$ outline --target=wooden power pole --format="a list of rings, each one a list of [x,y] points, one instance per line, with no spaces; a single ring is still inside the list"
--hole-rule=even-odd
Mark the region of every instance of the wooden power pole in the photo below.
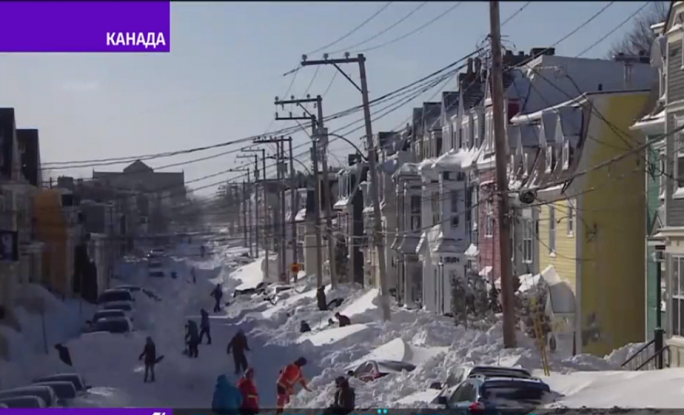
[[[515,330],[515,318],[513,284],[513,278],[511,273],[510,216],[508,194],[508,181],[506,164],[508,159],[508,146],[506,142],[503,106],[503,68],[501,46],[499,1],[490,0],[490,31],[492,62],[491,76],[495,149],[496,177],[496,196],[498,200],[498,216],[501,290],[502,298],[504,347],[511,348],[516,347]]]
[[[276,96],[275,101],[275,106],[281,106],[294,104],[299,106],[304,110],[305,114],[301,116],[293,116],[291,111],[287,117],[280,117],[276,112],[276,120],[312,121],[312,151],[311,155],[314,186],[314,228],[316,243],[316,268],[317,287],[323,286],[322,260],[322,243],[320,213],[320,196],[321,186],[318,167],[319,156],[318,151],[318,143],[316,139],[316,135],[318,128],[317,117],[309,112],[302,104],[318,102],[316,98],[295,99],[293,96],[290,100],[281,100]]]
[[[366,137],[368,149],[369,173],[371,181],[371,196],[373,200],[374,224],[373,241],[377,251],[379,267],[379,277],[381,306],[384,320],[388,322],[391,318],[391,313],[389,299],[389,290],[386,273],[386,261],[383,241],[382,226],[382,222],[378,189],[379,185],[379,181],[378,172],[376,166],[376,154],[373,137],[369,97],[367,85],[365,62],[366,60],[364,54],[359,54],[353,58],[347,53],[345,58],[341,59],[328,59],[327,54],[324,60],[313,60],[309,61],[303,55],[302,66],[325,65],[332,65],[353,85],[361,92],[362,98]],[[343,71],[339,68],[339,64],[347,64],[356,62],[359,66],[360,82],[360,87]]]

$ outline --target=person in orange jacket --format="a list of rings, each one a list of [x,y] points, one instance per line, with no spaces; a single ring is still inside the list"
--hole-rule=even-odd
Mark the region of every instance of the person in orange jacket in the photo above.
[[[254,379],[254,369],[250,367],[246,369],[244,374],[237,383],[238,388],[242,394],[243,398],[242,404],[240,408],[240,415],[255,415],[259,413],[259,398]]]
[[[303,376],[302,371],[302,367],[306,365],[307,361],[304,357],[300,357],[293,363],[285,367],[281,372],[276,384],[277,388],[277,406],[276,415],[282,415],[284,408],[290,401],[290,396],[294,393],[294,388],[297,383],[301,384],[304,389],[311,392],[307,385],[307,381]]]

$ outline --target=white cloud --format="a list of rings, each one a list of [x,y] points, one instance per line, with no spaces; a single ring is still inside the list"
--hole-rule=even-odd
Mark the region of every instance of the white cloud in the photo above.
[[[70,92],[86,92],[98,90],[100,86],[99,82],[95,81],[65,81],[59,86],[62,90]]]

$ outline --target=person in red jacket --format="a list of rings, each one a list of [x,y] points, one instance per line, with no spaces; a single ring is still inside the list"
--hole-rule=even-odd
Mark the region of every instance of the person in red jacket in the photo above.
[[[236,385],[242,394],[243,398],[242,404],[240,408],[240,415],[255,415],[259,413],[259,398],[254,379],[254,369],[249,366],[244,373],[243,378],[242,376]]]
[[[282,415],[284,408],[290,401],[290,396],[293,394],[295,385],[298,383],[307,391],[311,391],[307,385],[307,382],[302,373],[302,367],[306,365],[307,361],[304,357],[300,357],[292,364],[288,365],[281,371],[276,384],[277,388],[277,406],[276,415]]]

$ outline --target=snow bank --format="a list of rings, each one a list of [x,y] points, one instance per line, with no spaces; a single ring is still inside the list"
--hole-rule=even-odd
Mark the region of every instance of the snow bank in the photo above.
[[[253,262],[236,270],[230,277],[236,280],[239,280],[241,284],[234,288],[240,290],[254,288],[263,281],[263,273],[262,271],[263,257]]]
[[[352,335],[368,329],[368,326],[361,324],[348,325],[350,326],[330,328],[329,329],[316,332],[305,333],[298,338],[297,343],[302,343],[306,341],[310,342],[315,346],[329,345],[340,341]]]

